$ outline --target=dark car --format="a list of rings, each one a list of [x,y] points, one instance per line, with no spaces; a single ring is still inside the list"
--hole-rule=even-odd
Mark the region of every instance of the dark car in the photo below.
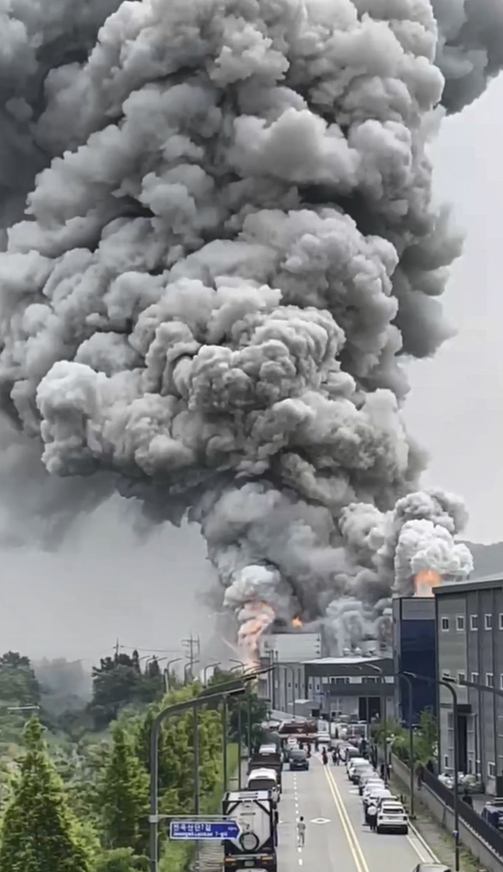
[[[290,751],[289,760],[289,767],[290,771],[309,770],[309,760],[305,751],[299,748],[294,748]]]

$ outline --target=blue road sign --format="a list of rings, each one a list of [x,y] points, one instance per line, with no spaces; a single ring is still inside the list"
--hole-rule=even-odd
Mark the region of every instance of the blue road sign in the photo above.
[[[240,833],[240,829],[236,822],[232,821],[183,820],[183,821],[170,821],[170,839],[175,840],[213,840],[218,841],[226,839],[236,839]]]

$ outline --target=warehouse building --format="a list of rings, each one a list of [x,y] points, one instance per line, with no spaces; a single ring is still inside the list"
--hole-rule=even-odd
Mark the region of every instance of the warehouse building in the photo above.
[[[295,716],[310,716],[314,713],[328,718],[338,716],[365,721],[381,716],[385,704],[387,716],[392,717],[394,712],[393,661],[391,657],[366,656],[357,654],[340,657],[320,657],[305,659],[276,659],[274,677],[268,676],[267,689],[261,689],[261,697],[268,699],[271,709]],[[263,657],[262,664],[267,666],[267,660]]]
[[[457,682],[464,680],[482,684],[489,688],[503,689],[503,573],[484,579],[440,586],[434,589],[436,626],[437,670],[439,678],[453,679]],[[453,743],[453,730],[457,727],[459,753],[458,770],[479,776],[488,793],[503,795],[503,699],[490,692],[468,688],[456,685],[459,704],[458,723],[453,725],[452,696],[447,688],[438,688],[439,742],[439,754],[440,768],[452,770],[454,766]]]

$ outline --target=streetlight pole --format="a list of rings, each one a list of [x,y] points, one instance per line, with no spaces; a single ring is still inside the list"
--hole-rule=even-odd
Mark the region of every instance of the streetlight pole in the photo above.
[[[459,756],[458,745],[458,697],[453,683],[444,679],[435,679],[409,672],[403,672],[407,677],[423,681],[448,688],[452,696],[453,716],[453,743],[454,765],[454,789],[453,798],[454,828],[455,868],[455,872],[459,872],[459,795],[458,760]]]
[[[172,705],[166,708],[159,713],[152,723],[150,739],[150,807],[149,822],[150,826],[149,843],[149,866],[150,872],[158,872],[158,825],[159,821],[158,802],[159,734],[163,722],[169,717],[191,709],[194,709],[194,758],[196,763],[199,756],[197,721],[197,708],[212,702],[219,701],[228,696],[239,694],[244,692],[243,686],[212,694],[210,694]],[[195,803],[199,808],[199,800],[197,796]],[[195,780],[195,792],[198,781],[198,776]]]
[[[412,819],[414,816],[414,753],[413,720],[413,688],[410,676],[400,671],[396,674],[398,678],[402,678],[407,684],[409,693],[408,708],[409,732],[409,746],[410,768],[410,815]]]
[[[381,699],[381,717],[383,728],[384,767],[384,782],[386,786],[388,783],[388,760],[387,737],[387,714],[386,709],[387,703],[385,689],[385,677],[382,668],[370,662],[366,662],[365,667],[367,667],[378,673],[380,677]],[[357,667],[359,671],[363,671],[364,665]]]
[[[228,775],[227,768],[228,768],[227,745],[227,697],[224,695],[222,702],[222,752],[223,774],[223,780],[224,794],[227,789]]]
[[[217,662],[212,662],[208,664],[204,667],[203,672],[203,683],[205,687],[207,684],[207,670],[212,667],[216,667],[221,665],[221,661],[215,661]]]
[[[222,685],[220,691],[212,694],[204,693],[190,700],[168,706],[158,714],[152,723],[150,737],[150,781],[149,794],[150,798],[149,823],[149,872],[158,872],[158,826],[160,819],[158,808],[159,735],[163,723],[168,717],[215,702],[219,702],[232,696],[243,694],[253,680],[259,675],[271,671],[266,668],[242,677],[242,683],[236,686],[235,682],[229,682],[226,686]],[[194,726],[194,754],[198,759],[198,733]]]
[[[170,668],[172,664],[182,661],[182,657],[178,657],[168,660],[167,663],[165,672],[166,680],[166,692],[170,692]]]

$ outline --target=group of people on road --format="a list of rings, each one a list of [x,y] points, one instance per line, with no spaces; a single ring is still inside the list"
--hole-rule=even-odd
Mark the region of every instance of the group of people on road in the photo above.
[[[332,761],[334,765],[339,765],[340,761],[340,750],[338,746],[333,748],[331,753]],[[321,754],[323,765],[328,765],[328,756],[327,749],[323,746],[321,750]]]

